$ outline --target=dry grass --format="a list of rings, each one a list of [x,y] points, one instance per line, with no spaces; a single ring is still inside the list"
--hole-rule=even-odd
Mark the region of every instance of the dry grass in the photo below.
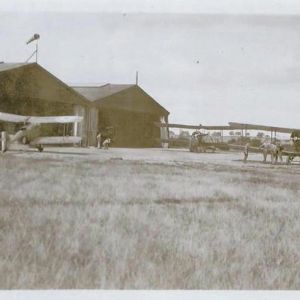
[[[300,289],[300,194],[299,183],[300,167],[294,166],[289,168],[268,166],[257,168],[241,165],[228,166],[206,163],[186,163],[169,165],[122,160],[101,161],[85,159],[79,160],[61,159],[36,160],[7,154],[0,159],[0,288],[57,288],[204,289]]]

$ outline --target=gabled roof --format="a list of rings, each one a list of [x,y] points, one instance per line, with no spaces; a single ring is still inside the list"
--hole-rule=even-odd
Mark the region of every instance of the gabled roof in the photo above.
[[[120,92],[130,88],[135,85],[131,84],[104,84],[106,85],[98,86],[78,86],[73,87],[73,89],[85,97],[89,100],[93,102],[104,98]]]
[[[136,91],[140,93],[142,96],[147,98],[151,103],[151,107],[163,111],[164,114],[169,114],[169,112],[149,95],[141,88],[135,84],[106,84],[101,86],[73,86],[73,89],[95,104],[101,106],[105,105],[106,107],[110,103],[116,101],[116,99],[120,100],[122,92],[129,93],[132,88],[132,92]],[[132,103],[128,109],[133,110]],[[128,100],[128,97],[125,97],[122,102]],[[144,110],[148,108],[143,108]]]
[[[80,102],[80,104],[86,105],[90,105],[90,102],[81,94],[76,91],[54,75],[37,63],[33,62],[34,63],[5,63],[1,62],[0,65],[0,73],[5,72],[14,72],[14,70],[23,69],[34,69],[39,70],[43,72],[48,76],[54,80],[65,89],[76,96]]]
[[[34,63],[0,63],[0,72],[5,71],[6,71],[22,67],[29,65],[31,65]]]

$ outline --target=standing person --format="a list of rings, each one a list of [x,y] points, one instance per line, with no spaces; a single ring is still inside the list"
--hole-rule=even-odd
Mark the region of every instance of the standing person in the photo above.
[[[268,153],[270,153],[271,157],[271,160],[272,164],[277,161],[277,149],[276,145],[275,145],[270,142],[271,141],[266,139],[260,147],[261,150],[262,148],[263,154],[263,160],[264,164],[266,162]]]
[[[103,147],[106,151],[107,150],[111,142],[111,139],[110,138],[106,138],[103,143]]]
[[[270,143],[269,148],[271,155],[271,163],[274,164],[274,163],[276,164],[278,160],[278,149],[276,145],[275,144],[271,144]]]
[[[97,148],[100,149],[101,149],[101,141],[102,137],[101,132],[99,132],[96,138],[97,138]]]
[[[250,144],[248,143],[247,142],[244,148],[244,161],[243,159],[244,163],[246,163],[248,156]]]
[[[263,153],[263,162],[265,163],[267,159],[268,149],[268,147],[269,143],[265,140],[261,146],[260,145],[260,149],[262,149]]]
[[[277,146],[268,141],[266,141],[261,145],[260,149],[264,150],[263,151],[263,158],[264,156],[263,162],[266,163],[268,153],[270,153],[271,157],[271,162],[272,164],[277,163],[278,156],[277,147]]]
[[[281,142],[279,140],[276,145],[277,147],[277,155],[279,158],[281,163],[283,162],[282,153],[282,152],[284,149],[284,148]]]

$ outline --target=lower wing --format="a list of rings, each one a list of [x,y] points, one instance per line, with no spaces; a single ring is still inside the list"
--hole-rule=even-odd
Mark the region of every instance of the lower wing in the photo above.
[[[57,136],[49,137],[39,137],[31,141],[30,145],[52,145],[71,144],[78,144],[80,143],[82,139],[81,137],[73,136],[65,136],[63,137]]]

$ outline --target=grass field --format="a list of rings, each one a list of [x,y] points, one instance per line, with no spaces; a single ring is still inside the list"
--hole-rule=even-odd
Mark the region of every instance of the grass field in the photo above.
[[[62,154],[63,150],[50,153],[10,152],[0,156],[0,289],[65,288],[140,289],[300,289],[300,191],[299,184],[300,166],[274,166],[253,161],[243,165],[238,154],[197,154],[180,151],[111,149],[107,151],[85,149]]]

